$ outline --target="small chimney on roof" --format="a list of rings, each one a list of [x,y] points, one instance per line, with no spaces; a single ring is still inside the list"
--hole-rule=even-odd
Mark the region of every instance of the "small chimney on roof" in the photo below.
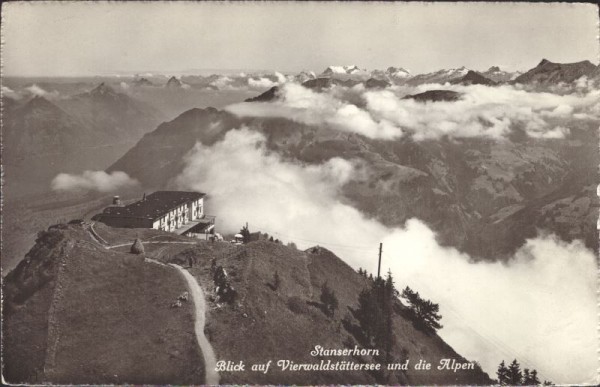
[[[117,195],[113,197],[113,205],[117,206],[121,206],[121,200],[119,196]]]
[[[146,199],[146,194],[144,191],[142,200],[145,201]]]

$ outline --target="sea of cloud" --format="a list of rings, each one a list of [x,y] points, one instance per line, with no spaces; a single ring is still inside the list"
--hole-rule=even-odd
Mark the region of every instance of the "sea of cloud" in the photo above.
[[[52,190],[57,191],[86,191],[113,192],[125,188],[133,187],[139,184],[136,180],[129,177],[127,173],[120,171],[114,171],[109,174],[104,171],[93,171],[87,170],[80,174],[76,174],[60,173],[52,180],[51,185]]]
[[[600,119],[600,90],[586,87],[571,89],[571,93],[562,95],[546,92],[525,90],[511,85],[491,87],[480,85],[447,85],[427,84],[414,87],[394,86],[379,90],[370,90],[359,84],[351,88],[335,87],[318,93],[295,83],[285,83],[279,92],[280,98],[271,102],[233,104],[226,109],[239,116],[262,117],[284,117],[300,122],[359,134],[376,139],[394,139],[408,134],[417,140],[428,139],[477,137],[499,139],[505,138],[517,127],[521,128],[532,138],[564,138],[570,134],[570,127],[555,124],[557,119]],[[445,101],[425,103],[403,97],[436,89],[450,90],[461,94],[459,101]]]
[[[398,288],[410,286],[440,305],[443,328],[439,333],[457,352],[471,360],[477,360],[493,378],[499,361],[517,358],[524,367],[537,369],[541,377],[560,383],[574,383],[595,382],[598,365],[597,346],[594,338],[597,334],[596,281],[597,266],[595,256],[579,242],[565,243],[554,236],[541,234],[525,243],[508,263],[490,261],[475,263],[466,255],[452,248],[441,247],[436,241],[434,232],[418,219],[410,219],[403,228],[389,228],[367,217],[341,199],[341,187],[354,177],[356,165],[350,161],[334,158],[320,165],[304,165],[282,160],[278,155],[267,150],[263,135],[245,128],[227,132],[225,139],[209,148],[199,143],[186,158],[186,167],[177,180],[180,188],[210,192],[211,196],[207,208],[208,213],[219,214],[219,226],[222,232],[236,232],[248,221],[251,231],[259,230],[304,248],[319,244],[333,251],[353,267],[375,271],[378,244],[384,242],[383,271],[392,270]],[[312,95],[306,103],[312,105]]]

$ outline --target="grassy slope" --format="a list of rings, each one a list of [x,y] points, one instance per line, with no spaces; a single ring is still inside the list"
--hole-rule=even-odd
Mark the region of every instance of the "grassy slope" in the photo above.
[[[202,383],[204,379],[203,361],[195,340],[193,328],[193,306],[187,302],[177,309],[170,308],[170,304],[186,289],[185,283],[174,269],[144,262],[140,257],[106,250],[96,244],[81,227],[72,226],[62,232],[67,238],[69,246],[60,257],[64,262],[55,279],[28,299],[11,316],[6,316],[5,345],[16,355],[5,359],[5,376],[10,381],[11,370],[19,370],[21,359],[36,359],[35,366],[45,363],[47,373],[37,380],[65,383],[147,383],[155,384],[174,383],[181,384]],[[48,324],[48,335],[43,333],[44,324]],[[32,324],[27,330],[21,324]],[[43,331],[38,334],[37,325]]]
[[[61,257],[66,245],[65,234],[55,230],[40,233],[35,244],[21,263],[6,278],[2,283],[3,297],[2,311],[3,319],[3,374],[8,381],[15,382],[39,382],[43,380],[43,371],[48,339],[49,323],[48,316],[57,282],[57,274],[59,270]],[[23,352],[23,348],[30,349]]]
[[[54,224],[67,222],[72,219],[84,218],[88,219],[96,213],[100,212],[111,203],[112,196],[105,194],[90,194],[82,196],[77,194],[57,193],[28,197],[20,197],[13,195],[6,195],[2,216],[3,225],[2,236],[2,270],[4,276],[18,264],[34,243],[37,232]]]
[[[3,375],[6,381],[13,383],[38,383],[43,381],[43,371],[46,350],[48,327],[48,312],[54,289],[54,282],[47,284],[41,289],[24,304],[22,309],[13,314],[9,319],[4,312],[2,325],[3,333]]]
[[[260,241],[241,246],[234,246],[223,243],[206,243],[183,252],[175,258],[175,262],[186,262],[190,256],[197,262],[190,270],[203,286],[210,299],[214,291],[210,268],[212,257],[225,268],[239,294],[238,300],[234,306],[221,306],[209,301],[211,309],[206,330],[219,360],[244,361],[248,367],[245,372],[222,372],[221,379],[222,383],[291,384],[371,384],[376,382],[374,375],[364,372],[280,372],[272,366],[268,374],[249,371],[250,364],[288,359],[298,363],[319,361],[308,354],[315,345],[331,348],[353,347],[357,340],[341,321],[346,315],[356,324],[351,312],[356,306],[359,292],[367,285],[367,280],[360,276],[338,258],[324,250],[311,254],[266,241]],[[402,315],[396,315],[394,325],[397,342],[395,358],[400,359],[404,348],[412,362],[422,357],[437,365],[440,358],[461,358],[437,336],[430,336],[418,331]],[[470,384],[491,382],[482,373],[470,371],[451,373],[409,371],[405,374],[400,372],[387,376],[386,383],[442,384]],[[340,301],[340,308],[333,318],[326,316],[319,307],[320,286],[324,281],[328,282]],[[281,286],[277,291],[270,288],[275,270],[281,278]],[[341,357],[330,360],[362,360]]]
[[[465,360],[458,354],[437,335],[430,335],[414,328],[411,321],[402,317],[406,308],[399,304],[400,311],[394,319],[394,331],[396,343],[394,354],[394,358],[399,359],[409,358],[412,365],[421,358],[431,362],[434,368],[442,358],[453,358],[460,362]],[[358,292],[368,285],[368,281],[360,276],[350,267],[344,263],[332,253],[320,248],[316,254],[308,254],[310,261],[311,280],[315,287],[327,280],[329,284],[335,291],[341,305],[347,305],[346,309],[351,315],[357,304]],[[450,371],[433,369],[425,373],[410,370],[404,375],[395,374],[399,381],[417,385],[428,384],[461,384],[488,383],[485,377],[472,371],[460,371],[456,373]],[[339,279],[333,283],[332,279]]]
[[[137,257],[127,253],[129,247],[108,251],[92,241],[84,230],[77,226],[62,230],[64,254],[55,254],[64,262],[54,279],[20,306],[6,321],[7,368],[28,376],[25,380],[34,381],[35,368],[41,370],[45,364],[47,373],[36,380],[66,383],[200,383],[204,380],[202,362],[193,333],[192,305],[185,303],[181,309],[170,309],[169,304],[186,288],[174,270],[142,261]],[[361,340],[351,333],[357,322],[352,316],[360,290],[369,283],[329,251],[320,249],[314,254],[260,240],[240,247],[225,243],[202,243],[192,247],[186,244],[146,244],[146,255],[165,262],[172,261],[187,264],[189,256],[196,262],[190,271],[198,279],[209,299],[207,335],[214,347],[218,360],[245,361],[248,370],[242,373],[221,372],[221,383],[241,383],[328,384],[337,383],[372,384],[378,381],[373,374],[365,372],[281,372],[272,365],[268,374],[249,371],[250,364],[288,359],[298,363],[310,363],[320,360],[308,354],[315,345],[331,348],[352,347]],[[400,310],[393,323],[397,341],[394,358],[426,359],[435,364],[442,358],[462,359],[437,336],[429,336],[415,329]],[[387,375],[383,382],[407,384],[469,384],[490,382],[483,374],[476,372],[443,373],[431,372],[423,373],[411,370]],[[96,223],[95,231],[111,244],[130,243],[136,236],[146,240],[191,241],[187,238],[152,230],[114,229]],[[214,291],[210,266],[213,258],[226,269],[240,297],[234,307],[214,304]],[[326,316],[319,307],[320,285],[327,280],[340,302],[340,307],[333,318]],[[281,284],[277,291],[272,288],[274,271],[279,273]],[[340,358],[329,359],[371,363],[371,358]],[[342,323],[343,317],[351,321],[350,325]]]

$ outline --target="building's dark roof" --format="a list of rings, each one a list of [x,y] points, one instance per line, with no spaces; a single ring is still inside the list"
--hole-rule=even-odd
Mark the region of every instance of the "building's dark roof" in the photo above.
[[[126,206],[117,206],[109,207],[104,210],[104,214],[111,216],[128,217],[156,219],[161,217],[171,210],[185,203],[196,200],[206,196],[204,193],[196,192],[174,191],[156,191],[141,200]]]

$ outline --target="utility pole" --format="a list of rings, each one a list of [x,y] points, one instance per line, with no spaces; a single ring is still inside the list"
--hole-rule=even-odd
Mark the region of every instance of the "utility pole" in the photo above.
[[[382,251],[382,244],[381,242],[379,248],[379,252],[378,269],[377,278],[380,278],[381,259]]]

